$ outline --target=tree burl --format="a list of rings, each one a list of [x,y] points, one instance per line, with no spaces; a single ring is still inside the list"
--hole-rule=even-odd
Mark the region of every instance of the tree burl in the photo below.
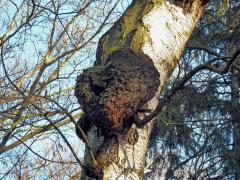
[[[151,59],[147,55],[140,53],[136,53],[129,49],[119,49],[121,50],[114,51],[108,58],[104,65],[91,67],[83,71],[83,73],[78,76],[75,90],[75,94],[87,118],[87,120],[104,130],[120,130],[131,125],[133,117],[139,108],[140,108],[154,96],[158,89],[160,83],[159,78],[160,76]]]

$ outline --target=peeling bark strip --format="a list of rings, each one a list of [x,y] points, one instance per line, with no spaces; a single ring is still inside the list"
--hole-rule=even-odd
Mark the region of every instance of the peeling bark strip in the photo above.
[[[118,154],[118,158],[111,158],[107,160],[107,165],[100,165],[102,174],[99,178],[108,180],[123,179],[143,179],[145,161],[149,136],[153,123],[151,122],[141,129],[135,128],[131,130],[116,134],[114,138],[105,136],[103,143],[99,145],[99,139],[95,130],[96,126],[112,130],[124,128],[125,122],[147,101],[147,109],[154,110],[158,103],[160,93],[173,70],[184,49],[185,45],[204,9],[205,0],[183,0],[181,6],[164,0],[133,0],[132,4],[129,6],[123,15],[114,25],[110,30],[103,35],[99,42],[97,53],[97,57],[94,68],[89,69],[79,76],[76,88],[76,95],[78,99],[89,119],[93,120],[96,125],[91,128],[88,134],[89,140],[92,145],[98,144],[94,149],[98,149],[96,158],[103,157],[107,157],[109,152],[114,152]],[[132,55],[131,51],[122,52],[117,55],[113,53],[123,48],[129,48],[136,54]],[[146,58],[127,58],[131,56],[139,56],[139,54],[144,54],[149,56]],[[150,83],[141,77],[146,71],[146,78],[152,83],[152,87],[148,84]],[[141,60],[138,63],[131,61],[140,59]],[[160,73],[160,78],[155,71],[156,69]],[[158,77],[161,83],[154,81]],[[144,68],[140,68],[139,63],[143,64]],[[84,174],[81,179],[88,179]],[[144,84],[143,89],[138,84]],[[150,69],[154,71],[151,76]],[[86,158],[86,163],[91,161]],[[156,85],[160,85],[157,90]],[[139,92],[144,93],[141,96]],[[117,61],[121,57],[125,57]],[[113,71],[109,70],[113,67]]]
[[[121,130],[132,125],[132,118],[139,108],[141,107],[153,97],[157,91],[159,86],[159,74],[152,61],[148,56],[139,53],[135,53],[129,49],[121,49],[109,55],[105,65],[101,66],[95,66],[86,70],[78,77],[77,81],[75,94],[88,119],[93,121],[94,125],[103,129],[105,133],[111,133],[111,130]]]

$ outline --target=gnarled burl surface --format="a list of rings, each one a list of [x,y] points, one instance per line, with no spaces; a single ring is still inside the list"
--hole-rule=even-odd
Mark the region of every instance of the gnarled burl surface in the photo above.
[[[148,56],[140,53],[136,53],[129,49],[120,49],[109,55],[105,64],[106,65],[96,66],[84,70],[82,74],[78,76],[77,81],[75,94],[85,114],[96,126],[108,131],[109,132],[115,130],[121,130],[131,125],[131,120],[134,113],[154,96],[159,86],[159,74],[152,61]]]

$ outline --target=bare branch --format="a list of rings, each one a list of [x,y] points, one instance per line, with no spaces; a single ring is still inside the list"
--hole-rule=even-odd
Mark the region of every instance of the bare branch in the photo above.
[[[142,127],[145,125],[158,115],[161,111],[164,106],[168,104],[171,100],[171,99],[177,91],[183,88],[183,87],[186,83],[189,80],[197,73],[203,70],[208,70],[222,75],[228,73],[230,67],[234,61],[240,54],[240,49],[238,49],[231,57],[229,61],[226,64],[224,68],[217,67],[213,65],[210,64],[216,60],[214,59],[212,60],[203,64],[201,64],[196,67],[186,75],[185,76],[182,80],[178,81],[175,86],[171,89],[169,93],[165,94],[163,98],[162,98],[157,106],[153,112],[142,120],[136,117],[135,119],[135,123],[138,128]]]

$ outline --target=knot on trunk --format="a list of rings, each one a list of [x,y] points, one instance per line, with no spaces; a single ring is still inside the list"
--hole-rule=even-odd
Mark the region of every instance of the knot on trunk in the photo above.
[[[125,126],[129,127],[132,122],[131,118],[137,110],[152,98],[153,98],[160,84],[159,79],[160,76],[151,59],[146,54],[136,53],[129,49],[119,49],[121,50],[114,51],[108,58],[105,65],[101,66],[95,66],[84,70],[82,74],[78,76],[75,90],[75,94],[86,115],[96,126],[108,131],[111,130],[122,130]]]

